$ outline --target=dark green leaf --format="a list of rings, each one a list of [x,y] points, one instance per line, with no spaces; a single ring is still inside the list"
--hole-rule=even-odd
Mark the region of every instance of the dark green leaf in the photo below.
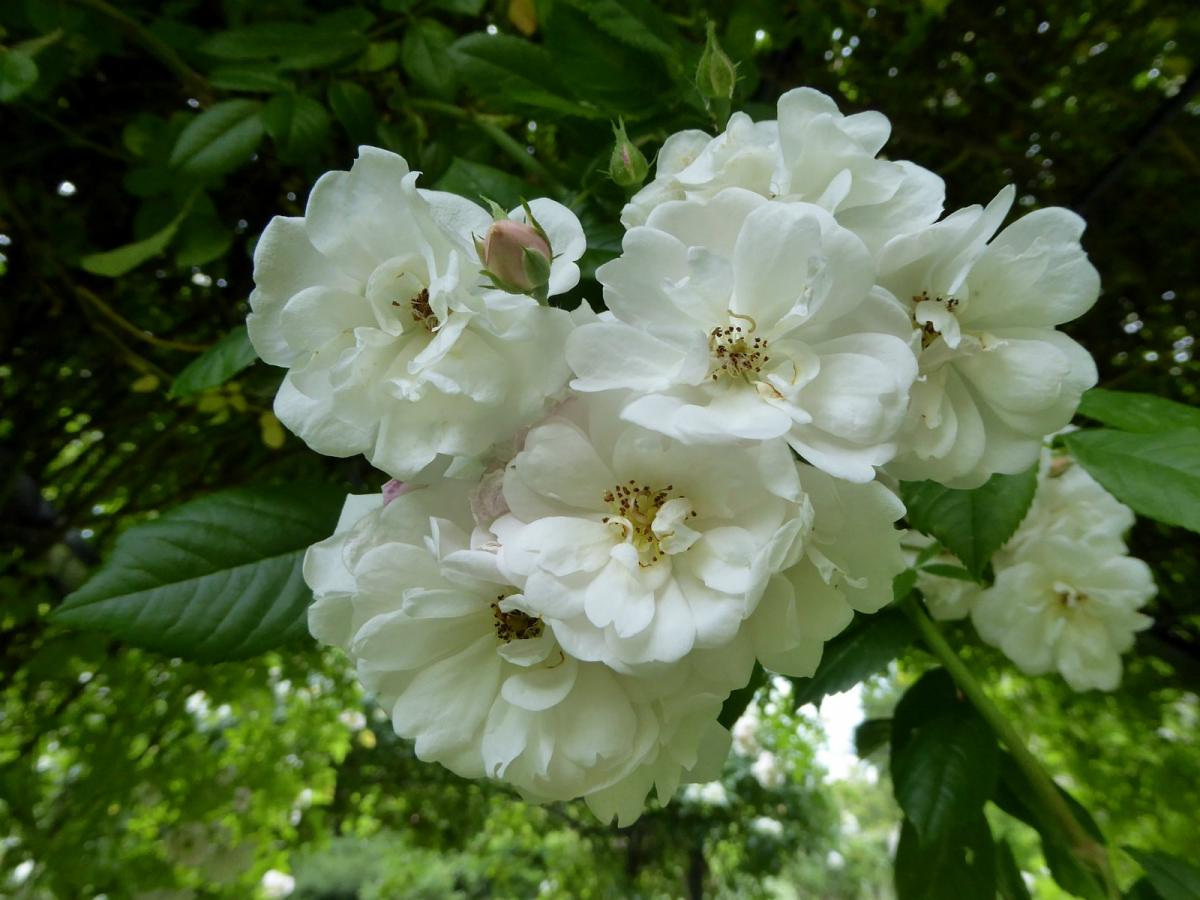
[[[456,158],[436,185],[437,189],[452,192],[478,203],[483,198],[491,199],[507,209],[515,208],[529,191],[528,185],[520,179],[508,173],[484,164]]]
[[[328,92],[328,100],[333,113],[345,130],[351,141],[357,144],[370,143],[375,139],[377,116],[373,100],[369,92],[357,84],[347,81],[336,81],[330,84]]]
[[[262,110],[262,119],[264,126],[279,150],[280,158],[286,161],[301,161],[318,154],[329,135],[330,119],[324,107],[318,102],[304,95],[290,94],[280,94],[272,98]]]
[[[0,47],[0,103],[9,103],[16,99],[38,81],[38,66],[31,56],[20,50]]]
[[[1159,852],[1141,850],[1127,847],[1126,851],[1137,861],[1145,871],[1148,880],[1163,900],[1197,900],[1200,896],[1200,868],[1185,860]]]
[[[1093,388],[1084,394],[1078,409],[1079,414],[1121,430],[1135,432],[1154,432],[1171,431],[1187,428],[1200,429],[1200,409],[1149,394]]]
[[[997,840],[996,845],[996,858],[997,892],[1000,900],[1031,900],[1020,871],[1010,846],[1006,840]]]
[[[329,485],[289,485],[225,491],[188,503],[123,533],[107,563],[79,590],[69,596],[53,616],[61,624],[110,634],[130,643],[187,658],[207,660],[236,659],[261,652],[305,632],[305,610],[312,597],[299,571],[306,547],[332,534],[344,493]]]
[[[435,6],[448,12],[466,16],[478,16],[482,11],[487,0],[435,0]]]
[[[299,69],[320,68],[362,51],[366,46],[366,40],[361,34],[350,30],[335,31],[317,26],[292,23],[262,23],[217,33],[200,46],[201,51],[215,58],[234,61],[277,60],[282,68]]]
[[[1099,876],[1075,855],[1055,817],[1042,806],[1028,780],[1009,754],[1002,752],[1000,758],[999,777],[992,800],[1001,810],[1035,828],[1041,838],[1043,855],[1054,879],[1064,890],[1087,900],[1103,900],[1107,895]],[[1059,792],[1087,832],[1100,844],[1104,843],[1103,836],[1091,815],[1069,794],[1059,786]]]
[[[890,740],[892,720],[888,718],[865,719],[855,730],[855,747],[857,755],[861,758],[865,758],[888,744]]]
[[[293,86],[288,79],[278,74],[271,66],[245,64],[217,67],[210,72],[208,78],[213,86],[223,90],[252,92],[257,93],[272,93],[291,90]]]
[[[939,841],[979,813],[992,793],[996,781],[999,749],[991,729],[971,707],[964,703],[954,702],[939,715],[913,728],[897,753],[893,751],[891,759],[892,780],[897,801],[924,841]]]
[[[217,103],[189,122],[177,139],[170,158],[170,166],[188,174],[199,176],[211,176],[225,173],[242,165],[252,156],[262,137],[263,126],[260,114],[261,106],[257,101],[235,99]]]
[[[145,239],[122,246],[109,251],[86,255],[80,259],[80,266],[85,270],[94,274],[114,278],[121,276],[164,251],[174,237],[181,223],[188,214],[194,201],[190,197],[179,212],[166,225]]]
[[[248,337],[246,326],[241,325],[226,334],[215,344],[194,360],[175,378],[168,395],[176,398],[189,396],[221,385],[254,362],[257,357]]]
[[[677,32],[669,18],[653,4],[644,0],[568,0],[569,5],[585,14],[597,28],[614,38],[640,50],[654,54],[672,62],[676,60],[674,48],[664,37],[678,38]]]
[[[1200,533],[1200,430],[1189,428],[1176,431],[1142,434],[1103,429],[1080,431],[1064,435],[1062,440],[1073,457],[1107,490],[1141,515]]]
[[[180,224],[175,243],[175,263],[182,267],[199,266],[219,258],[227,252],[232,242],[233,231],[221,221],[213,203],[206,195],[202,195],[190,213]]]
[[[841,634],[826,644],[821,661],[813,677],[794,679],[796,707],[809,703],[819,704],[825,696],[846,690],[869,676],[882,670],[915,639],[915,631],[906,616],[897,609],[886,609],[873,615],[857,615],[851,625]]]
[[[417,85],[437,97],[452,99],[455,92],[454,62],[450,51],[455,39],[455,33],[438,22],[423,18],[407,29],[400,47],[400,59],[404,70]]]
[[[721,725],[728,729],[739,719],[749,705],[757,691],[766,682],[766,673],[762,666],[756,663],[747,684],[741,688],[732,692],[726,700],[721,709],[718,720]]]
[[[1027,512],[1037,487],[1036,467],[1018,475],[995,475],[981,487],[971,490],[949,489],[933,481],[901,483],[901,495],[908,509],[908,519],[913,528],[934,537],[959,558],[967,570],[978,579],[992,556],[1012,535]]]
[[[545,49],[528,41],[513,36],[478,33],[464,36],[450,48],[460,71],[474,93],[491,98],[505,109],[514,105],[547,109],[570,115],[594,118],[608,118],[604,113],[583,106],[559,92],[560,80],[555,71],[552,57]]]
[[[986,817],[980,812],[941,842],[922,842],[913,824],[906,820],[902,826],[895,862],[895,879],[897,900],[996,900],[995,851]]]

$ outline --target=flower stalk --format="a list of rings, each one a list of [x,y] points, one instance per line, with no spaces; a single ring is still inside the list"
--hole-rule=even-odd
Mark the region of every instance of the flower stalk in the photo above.
[[[910,594],[899,603],[902,610],[914,624],[931,653],[941,662],[956,684],[1005,745],[1043,804],[1068,837],[1073,853],[1085,866],[1099,874],[1110,897],[1117,898],[1121,896],[1106,848],[1089,834],[1067,804],[1054,781],[1031,751],[1017,729],[993,702],[958,654],[950,645],[935,622],[927,615],[914,594]]]

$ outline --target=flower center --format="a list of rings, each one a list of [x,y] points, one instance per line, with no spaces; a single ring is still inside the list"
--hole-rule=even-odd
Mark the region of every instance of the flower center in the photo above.
[[[766,352],[769,342],[765,337],[751,337],[757,326],[753,318],[729,312],[731,318],[745,321],[747,326],[735,325],[716,326],[709,334],[709,345],[713,363],[713,370],[710,376],[714,382],[724,376],[737,377],[746,377],[759,374],[770,359]]]
[[[671,499],[673,485],[669,484],[662,488],[654,488],[631,479],[627,483],[619,484],[604,492],[603,498],[615,515],[602,517],[603,523],[619,530],[621,539],[629,541],[638,553],[640,566],[647,567],[657,562],[666,554],[678,552],[690,545],[690,541],[680,542],[678,532],[693,533],[682,524],[682,520],[697,515],[684,500]],[[679,521],[666,528],[662,522],[658,531],[653,528],[661,510],[667,503],[683,507],[678,510],[667,509]],[[665,513],[663,518],[673,518]]]
[[[506,612],[501,609],[500,604],[508,595],[501,594],[497,596],[497,600],[491,603],[494,621],[494,627],[498,638],[505,643],[510,643],[514,640],[522,640],[538,638],[542,635],[544,628],[542,620],[517,610]]]
[[[1055,599],[1062,608],[1067,610],[1077,608],[1088,600],[1088,596],[1067,585],[1057,583],[1055,586]]]
[[[437,329],[440,324],[438,318],[431,308],[429,301],[429,294],[428,289],[424,288],[415,296],[411,300],[411,310],[414,321],[422,326],[427,332],[432,333]]]
[[[931,300],[927,291],[922,291],[921,295],[913,296],[914,312],[913,320],[915,325],[921,329],[922,350],[928,349],[942,334],[931,320],[923,323],[917,321],[915,308],[918,304]],[[943,305],[948,312],[953,313],[960,303],[959,298],[945,298],[938,296],[933,298],[932,302]]]

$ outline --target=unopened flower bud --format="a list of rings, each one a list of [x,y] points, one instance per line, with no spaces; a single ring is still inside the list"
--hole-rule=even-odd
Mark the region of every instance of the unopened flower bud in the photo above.
[[[543,232],[532,225],[510,219],[501,219],[492,224],[481,244],[481,258],[487,273],[501,289],[517,293],[539,293],[549,282],[552,255],[550,245]]]
[[[708,101],[727,101],[732,98],[737,78],[736,66],[717,42],[714,23],[708,22],[706,44],[698,65],[696,75],[696,85],[701,95]]]
[[[622,121],[613,126],[615,142],[610,160],[609,175],[615,183],[624,188],[634,188],[640,186],[644,180],[648,171],[648,163],[643,153],[629,139]]]

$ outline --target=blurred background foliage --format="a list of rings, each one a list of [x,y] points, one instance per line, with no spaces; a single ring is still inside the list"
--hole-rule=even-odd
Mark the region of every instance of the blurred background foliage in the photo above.
[[[787,683],[764,686],[754,709],[758,724],[717,784],[694,788],[624,832],[599,824],[579,805],[531,809],[503,791],[419,763],[359,692],[339,659],[304,640],[250,661],[203,667],[53,627],[45,617],[90,571],[123,527],[217,488],[308,477],[366,491],[383,480],[360,461],[321,458],[284,433],[269,409],[280,372],[253,362],[242,335],[255,238],[273,214],[302,214],[308,187],[323,170],[348,167],[360,142],[403,153],[426,185],[512,205],[522,196],[554,195],[577,211],[590,237],[582,284],[567,302],[600,296],[591,273],[620,249],[619,209],[628,195],[607,175],[615,120],[650,158],[673,130],[716,127],[692,81],[709,21],[739,70],[734,106],[764,119],[783,90],[806,83],[829,93],[846,109],[880,108],[894,123],[889,155],[916,160],[946,177],[949,208],[989,200],[1004,183],[1017,184],[1020,209],[1065,204],[1089,218],[1085,244],[1105,281],[1100,303],[1069,330],[1097,356],[1103,384],[1195,403],[1200,380],[1193,344],[1200,304],[1200,105],[1196,98],[1200,19],[1193,0],[986,3],[955,0],[664,2],[644,0],[226,0],[222,1],[0,0],[0,643],[0,894],[21,897],[194,898],[292,895],[307,898],[780,896],[846,898],[889,896],[896,816],[885,776],[865,765],[834,781],[825,777],[821,722],[811,704],[795,712]],[[1139,521],[1131,551],[1153,564],[1162,590],[1118,693],[1076,696],[1057,679],[1023,679],[997,654],[972,646],[972,660],[1050,766],[1098,818],[1111,840],[1193,855],[1200,782],[1196,691],[1200,678],[1200,562],[1181,531]],[[882,716],[928,662],[914,650],[867,688],[867,712]],[[997,820],[1039,897],[1057,897],[1028,828]],[[220,372],[188,365],[224,337]]]

